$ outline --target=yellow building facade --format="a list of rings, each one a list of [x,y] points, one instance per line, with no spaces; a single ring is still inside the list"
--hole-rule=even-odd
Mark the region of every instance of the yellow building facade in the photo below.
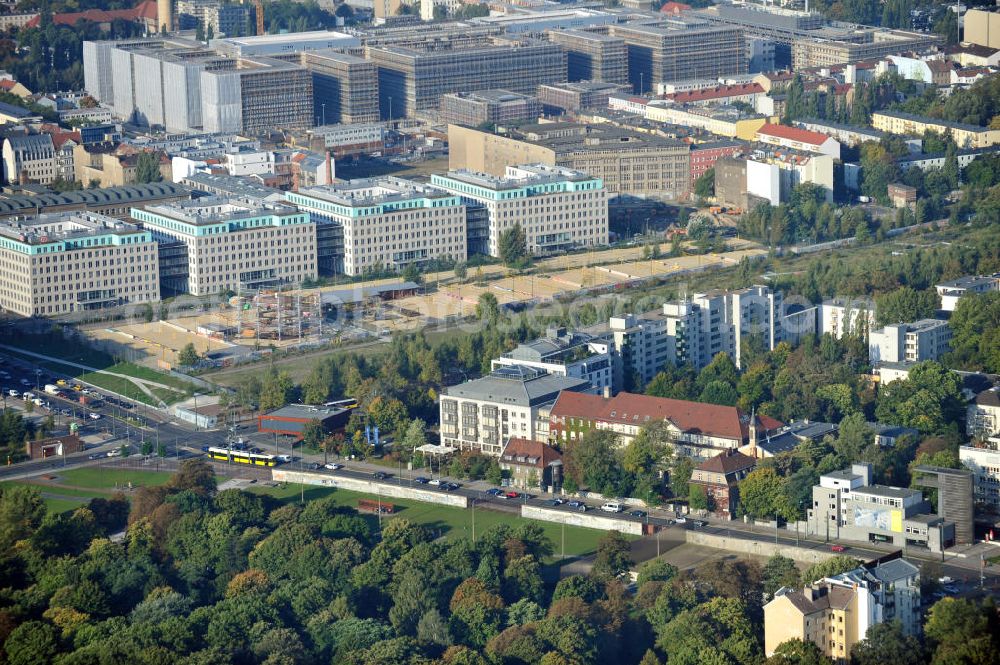
[[[899,112],[884,111],[872,113],[872,125],[874,129],[897,135],[909,135],[922,136],[927,129],[940,134],[950,134],[959,148],[983,148],[1000,144],[1000,130],[961,123],[957,123]]]

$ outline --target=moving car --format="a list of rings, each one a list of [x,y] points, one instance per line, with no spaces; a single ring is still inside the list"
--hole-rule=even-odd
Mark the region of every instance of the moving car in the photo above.
[[[93,412],[89,412],[89,418],[93,420],[99,420],[101,419],[101,415],[97,413]]]
[[[431,479],[428,484],[434,486],[438,486],[442,485],[442,481],[439,479]]]
[[[381,471],[378,471],[373,473],[373,477],[378,480],[383,480],[387,479],[391,476],[390,475],[386,473]]]
[[[695,520],[692,525],[696,528],[701,528],[706,526],[707,524],[708,523],[702,520]]]
[[[490,489],[485,492],[486,494],[491,496],[498,497],[503,494],[503,490],[497,488],[493,488],[491,489]]]
[[[838,552],[838,553],[846,551],[846,547],[842,545],[836,544],[830,546],[830,550],[834,552]]]
[[[338,470],[344,467],[343,466],[343,465],[335,463],[328,463],[324,465],[324,469],[325,468],[329,470]]]
[[[513,491],[509,491],[502,494],[499,498],[510,499],[516,499],[520,497],[520,493]]]
[[[585,512],[589,507],[583,502],[575,500],[568,502],[567,506],[571,508],[575,509],[581,512]]]
[[[442,488],[447,491],[454,491],[460,488],[461,484],[453,482],[447,482],[442,485]]]
[[[428,478],[424,477],[420,476],[422,477],[417,477],[413,479],[415,483],[420,484],[428,484],[429,480]]]
[[[549,500],[545,503],[550,506],[559,506],[565,503],[564,499],[559,498],[556,498]]]
[[[684,517],[678,517],[675,519],[675,523],[679,524],[683,524],[687,522],[686,518]]]
[[[633,510],[628,513],[631,517],[642,518],[647,517],[647,512],[642,510]]]

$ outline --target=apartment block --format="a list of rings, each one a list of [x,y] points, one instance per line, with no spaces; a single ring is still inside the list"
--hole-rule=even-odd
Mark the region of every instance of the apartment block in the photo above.
[[[24,316],[48,316],[116,307],[133,303],[157,302],[160,298],[156,244],[150,232],[111,217],[79,211],[73,212],[49,213],[0,221],[0,308]]]
[[[2,139],[3,181],[11,184],[26,183],[50,184],[58,175],[64,175],[58,167],[56,152],[52,137],[48,134],[12,134]]]
[[[570,112],[576,113],[586,109],[607,109],[609,96],[626,92],[631,88],[626,84],[607,83],[598,81],[581,80],[581,81],[540,85],[538,89],[538,99],[547,111],[559,113]]]
[[[495,369],[486,377],[445,388],[439,400],[441,444],[488,455],[499,456],[509,438],[536,439],[539,430],[548,431],[547,411],[560,395],[575,391],[593,390],[585,379],[551,374],[536,368],[514,365]],[[546,414],[544,420],[539,416],[542,412]]]
[[[761,142],[782,147],[827,155],[836,160],[840,159],[840,145],[838,141],[826,134],[780,124],[766,124],[757,130],[756,139]]]
[[[899,620],[904,634],[917,636],[921,631],[921,611],[920,572],[917,566],[894,554],[839,575],[812,582],[801,589],[782,587],[764,607],[765,653],[770,658],[782,643],[795,639],[814,643],[826,657],[837,663],[848,663],[854,645],[863,640],[873,625]]]
[[[748,73],[748,60],[743,34],[740,29],[726,26],[712,26],[702,22],[691,23],[679,19],[662,25],[632,24],[615,25],[610,28],[610,34],[625,41],[628,54],[628,76],[634,90],[640,94],[654,89],[658,83],[701,78],[715,78]]]
[[[993,8],[983,7],[985,8],[969,8],[964,17],[964,23],[963,42],[996,49],[1000,49],[1000,13]]]
[[[959,148],[985,148],[1000,144],[1000,130],[963,123],[959,123],[895,111],[884,110],[872,113],[872,126],[877,130],[883,131],[891,134],[921,136],[928,130],[943,135],[950,135]]]
[[[616,372],[616,356],[612,344],[584,333],[569,332],[563,327],[549,327],[544,337],[520,344],[511,351],[492,361],[492,369],[514,365],[536,368],[554,375],[584,379],[597,390],[616,392],[620,387],[620,372]]]
[[[994,388],[979,393],[973,402],[967,406],[967,434],[971,437],[986,439],[1000,437],[1000,389]]]
[[[330,50],[302,52],[300,63],[312,74],[313,96],[313,116],[320,119],[317,125],[371,123],[379,121],[377,71],[374,65],[363,58]]]
[[[518,224],[525,233],[528,253],[542,255],[580,247],[604,245],[608,242],[608,215],[607,192],[602,181],[581,172],[558,167],[535,164],[508,167],[503,178],[463,170],[450,172],[446,175],[432,175],[431,184],[469,202],[485,206],[489,220],[489,255],[500,256],[500,236]]]
[[[517,40],[494,38],[468,48],[439,45],[434,48],[395,46],[368,47],[366,56],[378,68],[379,88],[379,103],[383,118],[408,117],[419,111],[438,109],[442,95],[449,93],[501,89],[523,94],[534,94],[539,84],[566,81],[566,56],[560,45],[531,39]]]
[[[820,304],[818,333],[831,335],[838,340],[845,335],[857,335],[863,339],[867,339],[869,331],[875,329],[875,302],[868,298],[839,298],[826,299]]]
[[[231,290],[258,289],[300,284],[303,280],[317,278],[316,226],[308,214],[286,204],[265,202],[250,198],[207,197],[195,200],[133,209],[131,215],[147,229],[160,244],[160,274],[164,290],[200,296]]]
[[[821,476],[819,485],[813,486],[812,505],[807,511],[807,534],[829,540],[849,540],[861,542],[886,543],[894,546],[918,548],[938,553],[956,543],[956,524],[932,512],[919,490],[872,484],[872,467],[867,464],[854,464],[849,469],[827,473]]]
[[[677,105],[662,101],[655,100],[644,107],[645,116],[648,120],[704,130],[720,136],[748,141],[755,140],[758,130],[765,126],[769,118],[763,115],[745,112],[733,106],[717,106],[708,107],[684,104]]]
[[[628,54],[625,41],[621,38],[583,30],[568,29],[548,31],[548,39],[566,49],[568,81],[597,81],[615,84],[623,84],[627,82],[628,74]]]
[[[321,245],[320,254],[331,253],[334,263],[334,272],[354,276],[385,269],[400,270],[410,264],[420,265],[435,259],[465,260],[467,256],[466,221],[466,208],[458,196],[430,186],[395,177],[352,180],[342,184],[308,188],[285,194],[288,201],[311,214],[322,235],[329,238],[330,246]]]
[[[644,198],[675,200],[690,191],[690,146],[680,141],[600,124],[546,123],[532,126],[522,126],[505,134],[497,134],[455,125],[449,125],[449,165],[452,170],[468,170],[503,177],[508,166],[537,163],[563,167],[587,173],[603,182],[610,195],[627,194]]]
[[[756,441],[770,431],[777,431],[784,424],[765,416],[751,416],[734,407],[654,397],[626,392],[621,392],[614,396],[567,392],[561,393],[550,410],[549,436],[552,442],[566,446],[581,438],[586,432],[595,429],[614,432],[618,437],[618,445],[627,446],[644,427],[655,421],[665,421],[673,436],[673,447],[676,454],[703,460],[750,445],[751,449]]]
[[[981,294],[1000,290],[1000,273],[994,275],[982,276],[968,276],[938,284],[935,288],[941,300],[941,309],[945,311],[954,311],[960,299],[971,294]]]
[[[745,151],[747,147],[743,142],[728,140],[721,140],[691,144],[690,161],[690,175],[693,188],[695,182],[710,169],[714,168],[717,160],[723,157],[733,157]]]
[[[978,510],[995,513],[1000,513],[1000,451],[994,448],[962,446],[959,449],[959,458],[964,467],[972,471],[974,483],[973,498]]]
[[[476,92],[456,92],[443,95],[440,100],[440,122],[476,127],[485,124],[504,125],[536,121],[542,113],[542,106],[534,96],[521,94],[505,90],[485,90]]]
[[[923,319],[916,322],[893,324],[869,333],[869,358],[873,365],[883,362],[919,362],[938,359],[941,355],[949,350],[952,331],[946,320]]]

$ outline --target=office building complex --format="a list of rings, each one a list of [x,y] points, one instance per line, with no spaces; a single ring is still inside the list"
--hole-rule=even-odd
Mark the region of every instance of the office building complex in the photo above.
[[[253,34],[255,30],[256,14],[254,6],[249,3],[238,3],[219,0],[177,0],[176,5],[177,22],[179,30],[195,30],[200,26],[207,32],[210,26],[214,35],[233,37]]]
[[[627,84],[620,84],[581,80],[581,81],[540,85],[538,89],[538,98],[546,111],[558,113],[571,112],[578,112],[585,109],[607,109],[609,96],[613,94],[622,94],[631,89]]]
[[[616,370],[616,356],[610,343],[583,333],[569,332],[563,327],[549,327],[544,337],[520,344],[511,351],[492,361],[492,368],[517,365],[544,370],[550,374],[584,379],[593,387],[601,391],[606,389],[615,392],[620,388],[621,372]]]
[[[485,124],[498,125],[506,125],[537,121],[542,112],[540,101],[531,95],[525,95],[505,90],[484,90],[477,92],[465,93],[461,92],[451,93],[442,96],[440,102],[440,122],[476,127]]]
[[[751,416],[734,407],[671,399],[621,392],[614,396],[565,392],[559,396],[550,411],[549,433],[551,441],[569,446],[591,429],[611,431],[619,436],[618,444],[624,446],[631,442],[644,427],[657,420],[666,421],[673,436],[673,447],[676,455],[707,459],[730,450],[752,445],[769,431],[779,429],[784,424],[765,416]]]
[[[873,365],[883,362],[918,362],[937,359],[950,348],[951,328],[946,321],[934,319],[923,319],[912,323],[903,323],[888,325],[881,329],[869,332],[869,353],[870,361]]]
[[[360,46],[360,40],[355,36],[345,33],[321,30],[317,31],[221,38],[210,41],[211,48],[223,55],[233,58],[266,57],[284,56],[305,51],[320,51],[332,49],[352,49]]]
[[[77,211],[94,213],[128,221],[130,211],[133,206],[187,200],[191,199],[191,190],[169,182],[154,183],[105,188],[88,189],[58,193],[48,193],[40,195],[11,195],[0,199],[0,220],[14,217],[47,213]]]
[[[896,135],[904,135],[921,136],[927,131],[950,136],[959,148],[984,148],[1000,144],[1000,130],[963,123],[958,123],[896,111],[882,110],[872,114],[872,128]]]
[[[639,94],[655,89],[657,83],[702,78],[715,78],[748,73],[748,63],[745,43],[741,29],[724,26],[713,26],[703,22],[691,24],[680,20],[664,25],[627,24],[611,26],[611,34],[624,40],[627,46],[629,82]]]
[[[379,121],[377,71],[372,63],[360,57],[329,50],[302,52],[300,63],[312,74],[314,117],[319,119],[316,125],[367,123]]]
[[[7,183],[31,183],[48,184],[63,174],[58,167],[55,147],[50,134],[12,134],[2,139],[3,180]]]
[[[549,31],[548,36],[549,40],[560,45],[566,50],[568,81],[597,81],[615,84],[623,84],[627,82],[628,74],[628,53],[623,39],[599,33],[571,29]]]
[[[524,94],[535,94],[538,84],[566,81],[566,55],[559,45],[544,41],[492,39],[467,48],[459,48],[452,45],[427,48],[400,46],[368,47],[367,56],[378,69],[380,106],[383,117],[406,117],[420,111],[438,108],[441,96],[453,92],[472,92],[491,89],[502,89]]]
[[[978,510],[1000,513],[1000,450],[982,447],[961,446],[959,450],[959,458],[964,467],[972,472],[974,481],[973,499]]]
[[[590,384],[584,379],[550,374],[535,368],[515,365],[497,368],[488,376],[446,388],[440,398],[440,425],[442,445],[498,456],[509,438],[536,439],[538,429],[548,430],[547,410],[560,396],[572,391],[591,390]],[[547,422],[541,423],[539,413],[544,410]]]
[[[919,490],[872,484],[872,470],[869,464],[853,464],[851,468],[822,475],[819,484],[813,487],[813,502],[807,513],[808,535],[835,540],[843,539],[864,542],[887,543],[900,547],[914,547],[939,552],[956,543],[956,524],[939,515],[931,513]]]
[[[489,255],[500,256],[500,237],[507,230],[519,224],[525,234],[528,253],[542,255],[578,247],[604,245],[608,243],[608,216],[607,193],[601,180],[580,172],[564,168],[541,165],[509,166],[503,178],[462,170],[449,172],[446,176],[432,175],[432,184],[467,201],[478,203],[486,208],[489,221]]]
[[[314,126],[312,78],[304,68],[275,59],[256,58],[239,60],[237,66],[232,70],[204,71],[201,76],[203,125],[206,132],[254,134],[267,132],[276,129],[303,129]]]
[[[156,302],[160,299],[156,245],[149,231],[107,216],[82,211],[55,213],[0,221],[0,308],[24,316],[48,316],[101,309],[134,303]]]
[[[520,164],[539,163],[581,171],[601,180],[609,194],[627,194],[642,197],[677,199],[689,191],[689,146],[683,142],[610,126],[563,123],[549,123],[522,127],[503,135],[453,125],[449,126],[449,165],[452,170],[468,170],[503,177],[507,167]]]
[[[465,207],[459,197],[436,188],[396,177],[351,180],[344,184],[307,188],[287,195],[287,200],[311,214],[324,238],[321,248],[321,256],[330,253],[334,272],[355,276],[386,269],[399,270],[410,264],[420,265],[434,259],[449,259],[464,261],[467,255]],[[328,232],[330,245],[325,244]]]
[[[267,203],[254,199],[208,197],[186,202],[148,206],[142,209],[133,209],[131,215],[147,229],[160,244],[160,274],[164,290],[200,296],[214,294],[227,290],[235,291],[300,284],[303,279],[316,279],[316,227],[307,213],[284,204]]]
[[[826,657],[838,663],[848,663],[854,645],[865,639],[870,628],[876,624],[898,621],[904,634],[916,636],[921,633],[922,605],[919,568],[896,553],[842,574],[809,583],[802,590],[783,587],[777,591],[774,598],[764,606],[765,654],[770,658],[781,643],[795,639],[814,643]]]

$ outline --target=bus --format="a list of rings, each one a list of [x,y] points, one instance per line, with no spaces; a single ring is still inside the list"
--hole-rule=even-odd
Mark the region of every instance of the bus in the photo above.
[[[266,454],[262,454],[215,447],[209,447],[206,454],[212,459],[222,461],[239,463],[257,466],[261,466],[272,467],[277,465],[278,461],[274,455]]]

